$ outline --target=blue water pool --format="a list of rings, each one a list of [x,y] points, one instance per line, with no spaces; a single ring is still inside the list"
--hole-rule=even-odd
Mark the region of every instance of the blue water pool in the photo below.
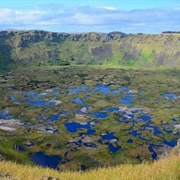
[[[155,159],[153,160],[157,159],[157,153],[154,151],[153,146],[151,143],[148,147],[148,150],[152,153],[151,157],[153,158],[151,159]]]
[[[141,119],[144,121],[151,121],[151,116],[145,115],[143,115],[138,118]]]
[[[130,133],[135,137],[136,137],[142,134],[140,133],[135,130],[134,130]]]
[[[163,142],[165,144],[171,147],[175,147],[177,144],[177,140],[173,140],[169,141],[165,139]]]
[[[107,110],[109,112],[115,112],[119,111],[119,108],[117,107],[111,107],[104,109]]]
[[[24,147],[22,145],[16,144],[14,146],[15,149],[21,152],[25,151]]]
[[[158,127],[154,126],[153,129],[154,127],[154,134],[157,135],[162,134]]]
[[[123,98],[122,99],[118,99],[118,102],[125,104],[132,105],[133,103],[131,99]]]
[[[87,91],[87,87],[88,88],[86,85],[81,85],[80,87],[70,86],[68,92],[71,93],[77,94],[81,92]]]
[[[117,151],[121,149],[121,147],[117,145],[117,143],[114,144],[116,145],[109,143],[108,146],[109,144],[109,149],[112,153],[116,153]]]
[[[52,108],[53,107],[56,105],[56,102],[54,101],[50,101],[49,104]]]
[[[97,112],[92,112],[94,113],[90,113],[96,118],[100,118],[103,119],[108,117],[107,113]]]
[[[129,139],[128,138],[127,143],[131,143],[129,144],[133,143],[133,140],[131,139]]]
[[[38,107],[45,107],[46,106],[46,102],[45,101],[41,101],[37,102],[30,101],[27,103],[31,106]]]
[[[87,129],[91,129],[92,125],[91,126],[90,122],[86,123],[87,124],[82,124],[75,122],[68,122],[64,124],[66,125],[65,126],[68,131],[72,133],[74,133],[78,131],[78,129],[82,129],[80,128]]]
[[[118,89],[123,92],[128,92],[129,90],[129,88],[127,87],[122,87]]]
[[[170,99],[176,99],[178,97],[173,93],[164,93],[163,96]]]
[[[58,115],[52,115],[54,116],[50,116],[48,119],[48,120],[52,121],[56,121],[60,118],[59,117]]]
[[[92,129],[88,129],[87,134],[89,135],[93,135],[95,132],[96,131]]]
[[[16,99],[16,97],[14,96],[12,96],[10,97],[11,101],[15,101]]]
[[[37,165],[44,166],[42,167],[47,167],[55,169],[59,169],[58,166],[61,161],[61,158],[59,156],[55,155],[50,156],[46,155],[42,152],[38,152],[32,155],[32,161]]]
[[[107,94],[111,92],[110,91],[109,87],[106,86],[102,84],[96,84],[95,87],[95,92],[97,90],[102,92],[104,96],[105,95]]]
[[[112,132],[111,133],[101,134],[102,139],[106,140],[119,139],[115,136],[113,135],[116,133]]]
[[[136,96],[132,93],[128,93],[122,98],[117,100],[117,102],[119,102],[125,104],[132,105],[133,103],[132,99]]]
[[[29,92],[25,95],[29,98],[33,98],[35,96],[35,92],[31,91],[32,92]]]
[[[5,118],[7,114],[8,113],[2,112],[0,114],[0,118]]]

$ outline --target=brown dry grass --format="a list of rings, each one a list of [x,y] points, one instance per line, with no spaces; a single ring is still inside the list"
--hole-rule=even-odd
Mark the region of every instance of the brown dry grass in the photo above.
[[[12,176],[17,178],[19,180],[37,180],[41,179],[42,176],[50,176],[59,178],[61,180],[179,180],[180,178],[180,157],[176,156],[172,156],[172,157],[166,159],[162,159],[150,164],[151,163],[143,163],[139,165],[134,165],[130,164],[122,165],[115,167],[103,168],[86,172],[60,172],[46,168],[42,168],[37,166],[22,165],[10,162],[0,162],[0,173],[6,173]]]

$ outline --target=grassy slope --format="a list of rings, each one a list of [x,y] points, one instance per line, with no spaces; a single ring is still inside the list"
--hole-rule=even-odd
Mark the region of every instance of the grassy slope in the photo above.
[[[108,38],[108,34],[103,34],[91,33],[75,35],[71,34],[66,37],[61,34],[57,34],[53,35],[53,33],[40,31],[28,31],[26,32],[14,32],[10,37],[10,32],[0,37],[0,43],[3,47],[5,43],[9,47],[5,49],[9,48],[12,50],[7,50],[14,62],[18,62],[18,65],[28,66],[32,65],[35,66],[50,65],[55,65],[57,64],[56,60],[61,61],[67,61],[73,64],[100,64],[117,66],[119,65],[123,66],[140,67],[151,67],[151,68],[164,66],[167,67],[175,67],[180,66],[180,58],[179,54],[180,50],[180,34],[166,34],[148,35],[144,34],[140,35],[129,35],[125,37],[116,37],[116,35],[112,35],[112,39],[108,40],[105,38]],[[0,56],[0,63],[2,61],[7,62],[9,58],[8,56],[4,56],[4,52],[0,51],[0,55],[3,53],[3,57]]]
[[[6,173],[12,176],[12,177],[16,177],[19,180],[38,180],[43,176],[50,176],[58,178],[64,180],[99,180],[97,179],[104,180],[179,180],[180,178],[180,157],[178,156],[173,156],[166,159],[162,159],[150,164],[151,163],[143,163],[139,165],[132,165],[130,164],[122,165],[115,167],[104,168],[96,170],[92,170],[84,173],[82,172],[62,172],[60,173],[54,170],[42,168],[37,166],[33,166],[21,165],[15,163],[9,162],[0,162],[0,173]]]

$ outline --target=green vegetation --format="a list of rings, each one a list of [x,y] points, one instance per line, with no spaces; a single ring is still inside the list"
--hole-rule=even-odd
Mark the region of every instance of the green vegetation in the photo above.
[[[78,170],[81,165],[85,165],[87,169],[92,169],[96,167],[109,166],[115,166],[124,163],[130,163],[135,164],[140,163],[145,160],[152,161],[151,157],[152,153],[148,151],[149,142],[158,145],[162,145],[165,138],[168,142],[179,139],[173,128],[175,124],[171,121],[174,117],[179,124],[180,107],[179,100],[180,74],[179,70],[167,69],[162,69],[154,70],[133,68],[114,68],[106,66],[66,66],[65,67],[53,66],[26,68],[21,68],[17,70],[2,72],[0,76],[0,113],[1,119],[8,119],[3,117],[2,113],[7,112],[14,119],[20,120],[25,123],[23,126],[16,125],[17,130],[12,132],[0,130],[0,154],[9,160],[13,160],[19,163],[33,164],[31,159],[31,155],[37,152],[43,152],[48,155],[59,155],[62,159],[59,168],[63,168],[67,170]],[[67,143],[78,139],[82,133],[87,134],[87,129],[81,128],[71,134],[64,125],[69,122],[86,123],[91,122],[95,123],[92,129],[95,133],[86,137],[84,141],[93,143],[98,147],[94,148],[90,148],[83,146],[75,147],[74,151],[67,146]],[[147,126],[147,122],[137,119],[142,115],[141,112],[136,113],[134,119],[138,121],[135,124],[131,119],[122,121],[123,117],[123,112],[110,112],[105,109],[113,107],[133,108],[144,108],[144,115],[150,116],[152,120],[149,128],[154,126],[157,127],[162,134],[155,135],[152,130],[142,128]],[[114,132],[115,138],[118,138],[117,144],[113,144],[113,147],[120,147],[122,148],[114,153],[110,151],[106,141],[98,142],[102,140],[101,133]],[[128,92],[122,92],[117,89],[127,87],[130,94],[131,90],[133,95],[133,104],[124,104],[117,101],[124,98]],[[84,114],[78,111],[86,106],[80,102],[80,104],[74,102],[75,98],[80,98],[89,108]],[[107,113],[108,118],[96,118],[90,113],[97,112]],[[101,90],[93,89],[99,84],[104,85],[105,91],[109,92],[108,87],[112,93],[103,94]],[[132,136],[132,130],[141,133],[141,138]],[[164,93],[172,93],[175,98],[162,97]],[[49,105],[49,102],[55,100],[60,104],[53,106]],[[47,105],[33,106],[33,102],[39,102]],[[160,155],[163,150],[157,147],[154,150]],[[26,142],[33,142],[35,145],[31,147],[26,146]],[[48,118],[58,115],[58,119],[53,121]],[[25,151],[19,151],[16,147],[23,147]],[[68,161],[65,155],[69,150],[68,158],[73,160]],[[134,140],[132,144],[126,142],[130,139]],[[52,130],[59,130],[59,133],[52,133]],[[60,114],[62,111],[69,112],[69,114]],[[45,127],[49,128],[51,132],[46,132]],[[136,159],[140,152],[141,159]],[[171,134],[167,133],[169,129],[173,132]],[[81,87],[86,89],[79,90]],[[147,141],[142,139],[144,137]]]
[[[48,62],[50,66],[56,66],[54,65],[59,66],[66,66],[70,65],[70,62],[66,61],[62,61],[58,59],[54,59],[54,60]],[[38,65],[41,66],[41,64]],[[39,63],[40,63],[40,62],[39,61]]]
[[[104,65],[136,67],[145,67],[149,68],[166,67],[176,68],[180,67],[180,53],[179,55],[180,47],[180,34],[165,34],[149,35],[143,34],[127,35],[119,32],[104,34],[93,33],[79,34],[54,33],[50,32],[40,31],[2,31],[0,34],[0,65],[1,69],[14,68],[21,66],[21,67],[40,66],[51,66],[55,65],[59,66],[70,65]]]

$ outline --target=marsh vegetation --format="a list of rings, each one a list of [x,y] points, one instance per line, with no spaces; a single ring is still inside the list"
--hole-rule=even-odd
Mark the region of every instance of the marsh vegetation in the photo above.
[[[71,66],[59,68],[37,68],[6,71],[2,72],[0,77],[0,153],[8,160],[12,160],[21,163],[35,164],[61,170],[82,170],[105,166],[115,166],[120,164],[129,163],[137,164],[143,161],[152,161],[162,156],[166,149],[175,147],[180,134],[180,72],[177,70],[148,70],[130,69],[77,66]]]

